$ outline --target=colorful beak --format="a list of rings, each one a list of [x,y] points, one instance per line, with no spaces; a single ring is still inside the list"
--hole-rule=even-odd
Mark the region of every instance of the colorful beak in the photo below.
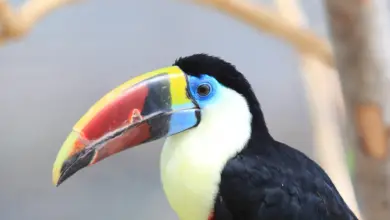
[[[197,105],[191,98],[187,89],[187,76],[177,65],[153,71],[139,76],[124,83],[108,93],[94,105],[89,110],[76,124],[59,151],[53,169],[53,183],[57,186],[81,169],[94,164],[112,155],[129,148],[187,130],[198,125],[200,118],[200,111]]]

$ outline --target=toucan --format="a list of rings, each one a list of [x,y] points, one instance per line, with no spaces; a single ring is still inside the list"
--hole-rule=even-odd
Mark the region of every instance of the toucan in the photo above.
[[[180,220],[353,220],[358,219],[345,202],[327,174],[320,166],[303,153],[273,138],[268,129],[258,100],[249,82],[235,66],[219,57],[202,53],[177,58],[173,65],[142,74],[113,89],[91,107],[83,117],[77,122],[61,147],[53,166],[53,183],[57,186],[81,169],[92,165],[121,151],[159,139],[166,138],[161,154],[160,163],[162,186],[168,201]]]

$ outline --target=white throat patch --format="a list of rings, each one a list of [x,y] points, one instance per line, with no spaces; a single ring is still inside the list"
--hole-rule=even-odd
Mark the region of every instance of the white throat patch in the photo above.
[[[213,208],[215,195],[218,193],[218,185],[220,181],[220,175],[227,161],[237,153],[243,149],[250,136],[251,130],[251,121],[252,117],[246,101],[244,97],[235,91],[225,87],[222,87],[219,92],[219,97],[214,102],[210,104],[202,110],[200,124],[196,127],[186,131],[167,138],[162,151],[160,165],[162,182],[165,193],[170,204],[181,220],[207,220],[210,212]]]

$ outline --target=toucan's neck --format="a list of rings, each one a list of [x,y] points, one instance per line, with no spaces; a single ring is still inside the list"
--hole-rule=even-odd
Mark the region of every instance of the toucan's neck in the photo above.
[[[252,89],[246,91],[246,94],[243,94],[249,106],[249,109],[252,115],[251,130],[251,138],[249,139],[263,142],[269,142],[273,140],[272,136],[269,132],[264,116],[260,106],[260,104],[256,96],[253,91]]]
[[[221,87],[219,91],[219,97],[202,110],[201,120],[198,126],[170,137],[165,142],[161,156],[161,174],[164,191],[166,194],[169,202],[178,215],[181,220],[206,220],[212,210],[215,197],[218,192],[221,173],[229,159],[233,157],[244,149],[250,139],[252,115],[249,110],[249,106],[243,96],[235,91],[225,87]]]

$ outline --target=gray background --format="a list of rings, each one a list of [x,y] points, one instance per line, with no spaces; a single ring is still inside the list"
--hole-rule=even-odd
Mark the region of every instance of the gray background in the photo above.
[[[167,203],[161,188],[158,165],[162,141],[140,147],[117,155],[77,174],[58,189],[51,184],[52,165],[59,148],[75,122],[92,104],[113,87],[138,74],[171,64],[177,57],[199,52],[204,52],[220,56],[235,64],[251,81],[261,103],[270,129],[275,137],[311,155],[311,134],[307,107],[295,53],[285,42],[259,32],[221,13],[178,0],[144,0],[140,1],[118,0],[89,0],[59,10],[45,18],[24,41],[9,44],[0,50],[0,147],[0,220],[49,219],[92,219],[96,220],[111,219],[177,219]],[[325,23],[320,0],[304,0],[304,6],[310,19],[312,29],[321,34],[325,34]],[[23,2],[14,0],[14,6]]]

